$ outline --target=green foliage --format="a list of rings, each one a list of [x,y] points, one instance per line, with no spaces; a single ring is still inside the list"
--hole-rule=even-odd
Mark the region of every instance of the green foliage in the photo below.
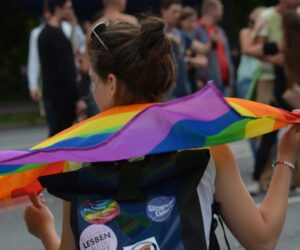
[[[33,114],[0,114],[0,125],[3,124],[15,124],[25,122],[33,122],[31,123],[37,122],[43,120],[43,118],[41,118],[40,114],[36,113],[31,113]]]
[[[24,74],[27,57],[29,33],[32,28],[36,25],[36,21],[34,19],[26,17],[22,11],[13,9],[9,4],[9,1],[0,1],[0,24],[1,22],[0,35],[1,39],[0,44],[0,101],[7,98],[7,95],[20,93],[24,92],[24,78],[21,78]]]

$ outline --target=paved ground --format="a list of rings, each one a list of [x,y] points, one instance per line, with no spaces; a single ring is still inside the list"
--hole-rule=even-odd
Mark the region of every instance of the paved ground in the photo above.
[[[12,211],[0,212],[0,250],[41,250],[43,248],[39,241],[27,233],[23,220],[23,208]],[[0,131],[0,149],[18,149],[27,148],[46,137],[47,133],[46,129],[43,127],[33,127],[29,128],[4,130]],[[300,250],[300,219],[298,214],[300,210],[300,198],[293,193],[290,199],[289,211],[286,225],[284,231],[276,249],[279,250]],[[241,173],[246,183],[250,182],[251,169],[253,162],[253,158],[246,142],[239,142],[231,145],[241,167]],[[46,194],[48,204],[55,216],[57,229],[60,233],[61,211],[61,206],[60,201]],[[231,235],[227,232],[233,250],[243,249]],[[261,196],[256,198],[258,203],[263,197]],[[222,240],[222,249],[226,249]],[[222,235],[219,231],[219,238],[222,239]]]

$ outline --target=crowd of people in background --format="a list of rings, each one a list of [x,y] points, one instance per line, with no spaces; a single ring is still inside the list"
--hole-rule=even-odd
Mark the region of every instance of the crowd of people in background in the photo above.
[[[224,96],[236,96],[290,110],[300,107],[299,73],[297,67],[300,59],[297,53],[297,43],[299,39],[300,21],[300,15],[296,8],[300,5],[300,0],[278,0],[278,5],[271,7],[259,7],[252,11],[249,16],[248,26],[240,30],[240,44],[241,60],[238,68],[234,69],[231,57],[230,46],[225,32],[220,26],[223,16],[223,6],[220,0],[203,0],[201,13],[188,6],[183,6],[182,0],[161,0],[160,15],[165,24],[165,34],[171,41],[178,72],[175,87],[168,97],[169,100],[189,95],[203,88],[209,81],[213,81]],[[94,25],[105,20],[125,22],[138,25],[139,20],[135,17],[125,13],[126,7],[126,0],[103,0],[104,9],[90,20],[79,23],[74,12],[71,1],[63,1],[57,0],[53,8],[47,3],[44,12],[44,22],[31,32],[29,49],[28,72],[28,78],[30,94],[33,100],[40,101],[45,112],[49,128],[49,136],[53,135],[69,127],[77,120],[82,120],[99,112],[90,94],[93,85],[89,77],[89,67],[87,61],[85,37]],[[255,157],[253,183],[248,187],[251,194],[259,193],[262,186],[261,179],[269,160],[272,160],[272,151],[278,137],[276,132],[251,141],[251,148]],[[295,179],[295,187],[299,184]]]
[[[245,98],[259,102],[279,107],[288,110],[296,109],[300,107],[300,103],[294,101],[300,97],[297,90],[292,86],[298,86],[297,80],[291,80],[290,76],[300,74],[295,72],[294,59],[296,55],[295,48],[296,35],[298,31],[298,24],[300,16],[298,11],[300,0],[279,0],[277,5],[268,8],[262,7],[256,9],[249,15],[249,27],[240,31],[240,38],[242,57],[238,73],[238,78],[237,87],[240,98]],[[271,168],[266,167],[272,160],[273,150],[278,138],[278,132],[267,134],[252,142],[252,148],[254,153],[255,159],[253,178],[253,183],[249,187],[250,193],[255,194],[259,193],[262,186],[268,185],[268,181],[262,184],[263,174],[265,171],[267,175],[271,175]],[[293,186],[299,186],[299,174],[294,174]],[[295,52],[291,55],[291,50]],[[290,63],[292,59],[293,63]]]
[[[289,110],[300,108],[299,65],[298,45],[300,25],[300,0],[278,0],[278,5],[271,7],[259,7],[250,13],[248,26],[240,31],[241,62],[235,71],[231,57],[230,46],[225,32],[220,26],[223,16],[223,5],[221,0],[203,0],[201,13],[197,13],[193,8],[184,6],[181,0],[161,0],[160,18],[140,16],[143,20],[124,13],[126,9],[126,0],[103,0],[104,9],[94,18],[79,25],[70,0],[46,0],[43,24],[31,32],[28,72],[31,97],[37,101],[42,101],[49,127],[49,137],[71,126],[74,122],[121,105],[145,104],[171,100],[189,95],[201,89],[209,82],[213,82],[223,96],[235,96],[272,105]],[[186,210],[188,221],[185,226],[181,217],[176,217],[183,226],[177,233],[171,233],[166,229],[168,241],[180,241],[179,233],[195,234],[196,239],[201,236],[199,243],[210,249],[221,249],[213,233],[218,223],[214,219],[215,210],[221,215],[227,226],[246,249],[274,249],[281,233],[286,214],[291,174],[294,178],[293,187],[299,186],[299,167],[295,168],[294,164],[299,153],[299,126],[294,125],[279,140],[278,147],[274,147],[280,135],[275,132],[250,141],[255,160],[254,165],[253,181],[247,190],[252,194],[257,194],[271,179],[269,175],[274,155],[278,155],[273,177],[267,194],[259,209],[244,187],[235,159],[227,144],[210,148],[206,158],[197,158],[181,164],[181,157],[174,160],[180,182],[176,180],[174,186],[192,184],[192,192],[183,193],[180,186],[180,196],[189,196],[185,207],[177,201],[176,210]],[[67,183],[79,187],[80,191],[66,191],[63,186],[53,189],[53,194],[60,193],[58,197],[69,196],[63,204],[62,238],[57,235],[52,214],[41,197],[31,195],[33,206],[26,208],[24,216],[29,232],[39,238],[47,249],[80,249],[79,244],[95,249],[105,231],[102,224],[99,230],[87,224],[82,212],[82,203],[98,195],[90,175],[74,171],[74,176],[65,175]],[[128,196],[114,190],[107,180],[113,175],[98,175],[102,170],[95,175],[97,182],[105,183],[107,188],[96,204],[103,207],[101,199],[113,196],[133,207],[146,198],[140,193],[139,182],[128,188]],[[142,173],[135,170],[125,171],[120,166],[128,161],[116,161],[111,164],[115,166],[118,190],[123,188],[123,178],[127,180],[124,187]],[[206,162],[207,168],[200,179],[188,179],[179,165],[188,166],[193,160],[196,165]],[[179,246],[194,249],[194,241],[183,239]],[[141,163],[147,159],[127,159],[141,170]],[[136,209],[133,216],[125,214],[124,221],[141,215]],[[148,239],[123,249],[138,247],[148,243]],[[92,163],[86,167],[82,164],[78,168],[94,171]],[[200,214],[190,213],[189,207],[199,208]],[[116,235],[112,249],[117,249],[118,241]],[[87,183],[87,190],[81,190],[83,181]],[[49,182],[54,180],[62,175],[51,176]],[[190,174],[194,175],[193,168],[186,168]],[[73,169],[71,163],[64,171]],[[156,183],[148,185],[161,189]],[[82,238],[83,232],[88,235],[88,239]],[[162,178],[158,182],[165,182],[170,180]],[[199,222],[203,227],[195,227]],[[97,105],[93,104],[92,94]],[[166,241],[161,235],[159,240]],[[132,195],[137,190],[138,196]],[[126,240],[134,241],[129,236]],[[137,176],[131,178],[135,171]],[[103,243],[102,248],[108,246]]]

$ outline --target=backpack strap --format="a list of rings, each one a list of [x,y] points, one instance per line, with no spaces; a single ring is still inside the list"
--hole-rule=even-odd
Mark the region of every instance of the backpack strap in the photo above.
[[[203,219],[202,215],[201,206],[198,195],[197,188],[206,169],[210,158],[210,154],[208,150],[190,150],[188,151],[180,152],[177,159],[176,163],[178,172],[181,177],[180,189],[180,193],[179,197],[178,204],[180,208],[180,212],[182,227],[184,247],[187,250],[191,250],[195,249],[195,242],[197,242],[197,249],[206,250],[208,249],[205,234]]]
[[[220,250],[220,246],[217,239],[215,230],[217,229],[218,225],[218,220],[222,228],[226,245],[228,249],[229,250],[231,249],[230,246],[229,242],[226,235],[225,229],[220,213],[220,203],[219,203],[215,201],[214,202],[212,205],[212,220],[210,236],[210,243],[209,250]]]
[[[141,177],[141,173],[146,160],[141,160],[134,162],[130,163],[121,165],[119,171],[119,179],[117,200],[120,201],[129,201],[146,200],[147,196],[142,192],[140,183]]]

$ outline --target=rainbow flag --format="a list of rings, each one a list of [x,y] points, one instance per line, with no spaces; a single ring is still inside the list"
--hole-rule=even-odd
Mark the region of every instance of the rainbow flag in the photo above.
[[[196,94],[166,103],[158,104],[152,104],[134,105],[114,108],[76,125],[42,142],[29,150],[21,151],[0,151],[0,200],[8,199],[32,193],[39,193],[42,189],[37,179],[41,176],[62,172],[67,161],[78,162],[89,162],[112,161],[127,159],[153,154],[203,147],[208,147],[227,143],[257,136],[277,130],[291,124],[300,123],[300,116],[292,113],[269,106],[240,99],[228,98],[224,99],[214,85],[209,85]]]

